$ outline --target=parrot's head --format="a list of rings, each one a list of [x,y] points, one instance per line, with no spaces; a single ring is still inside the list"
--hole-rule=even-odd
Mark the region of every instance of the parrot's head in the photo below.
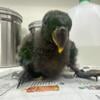
[[[68,14],[64,12],[56,10],[52,11],[50,11],[46,13],[42,21],[42,26],[41,31],[42,29],[43,36],[46,41],[52,42],[56,45],[58,49],[58,53],[62,53],[62,50],[63,52],[65,46],[69,39],[69,32],[71,28],[72,24],[72,21]]]

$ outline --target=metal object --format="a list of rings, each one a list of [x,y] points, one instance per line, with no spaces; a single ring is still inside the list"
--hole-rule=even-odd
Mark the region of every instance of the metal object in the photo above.
[[[41,26],[42,26],[42,22],[40,21],[35,21],[29,24],[29,29],[31,33],[33,33],[39,30],[40,30]]]
[[[8,67],[15,66],[17,65],[16,60],[16,58],[17,48],[20,42],[20,33],[22,20],[22,16],[16,12],[10,9],[6,8],[0,7],[0,67]]]

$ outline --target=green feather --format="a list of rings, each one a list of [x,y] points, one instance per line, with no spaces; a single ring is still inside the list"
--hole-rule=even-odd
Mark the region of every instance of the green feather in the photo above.
[[[20,49],[18,54],[20,59],[20,63],[23,64],[31,61],[32,60],[33,52],[33,47],[34,45],[33,38],[30,34],[29,36],[27,36],[23,39],[23,43]]]

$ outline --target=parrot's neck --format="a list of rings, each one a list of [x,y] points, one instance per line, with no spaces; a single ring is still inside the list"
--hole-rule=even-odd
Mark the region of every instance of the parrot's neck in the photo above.
[[[49,41],[48,42],[44,42],[46,43],[44,44],[46,48],[52,51],[56,51],[57,47],[56,46],[53,42]]]
[[[52,35],[51,34],[46,32],[42,30],[41,33],[42,33],[41,36],[42,40],[42,44],[41,44],[43,47],[43,49],[48,51],[52,53],[53,52],[57,53],[55,52],[57,52],[57,47],[53,41],[52,39]]]

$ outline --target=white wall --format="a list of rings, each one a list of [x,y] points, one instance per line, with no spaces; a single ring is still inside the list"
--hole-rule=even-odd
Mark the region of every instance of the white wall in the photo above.
[[[100,68],[100,46],[80,46],[82,47],[78,47],[79,51],[78,56],[78,62],[81,66],[84,65],[88,65],[98,67]]]

